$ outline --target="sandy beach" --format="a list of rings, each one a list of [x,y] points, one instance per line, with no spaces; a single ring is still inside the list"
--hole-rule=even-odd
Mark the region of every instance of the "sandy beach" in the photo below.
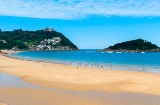
[[[1,102],[0,101],[0,105],[7,105],[5,104]]]
[[[160,74],[144,72],[122,71],[124,70],[110,70],[94,68],[83,67],[79,67],[67,65],[48,63],[40,62],[28,61],[11,58],[1,55],[0,56],[0,72],[7,74],[8,74],[19,77],[26,81],[42,86],[51,88],[55,88],[64,90],[87,91],[94,91],[111,92],[116,93],[127,92],[145,94],[160,96]],[[67,101],[66,105],[69,104],[69,105],[73,104],[80,105],[86,103],[86,105],[101,105],[102,103],[88,99],[84,99],[83,97],[79,97],[77,96],[58,93],[51,93],[44,90],[43,91],[36,89],[38,90],[32,89],[16,89],[0,88],[0,92],[6,96],[7,94],[8,98],[6,97],[0,96],[0,101],[13,103],[12,100],[14,96],[21,97],[15,94],[19,93],[24,96],[21,92],[25,91],[26,92],[32,92],[27,94],[29,95],[27,96],[31,96],[29,100],[32,102],[34,99],[34,97],[38,97],[39,101],[40,100],[44,99],[41,97],[42,93],[45,97],[48,97],[47,100],[51,100],[45,105],[49,105],[49,103],[53,103],[57,102],[57,104],[64,104],[65,99]],[[52,100],[53,97],[56,97],[56,101]],[[38,105],[44,105],[45,102],[40,104]],[[15,105],[19,105],[16,102]],[[35,93],[36,94],[31,94],[31,93]],[[24,102],[23,98],[22,101]],[[55,96],[60,96],[58,97]]]

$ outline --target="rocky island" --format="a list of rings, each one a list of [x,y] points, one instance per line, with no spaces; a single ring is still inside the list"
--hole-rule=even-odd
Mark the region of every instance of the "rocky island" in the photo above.
[[[67,38],[61,33],[56,31],[52,28],[46,27],[47,28],[35,31],[27,31],[29,30],[24,31],[21,29],[10,31],[1,31],[0,29],[0,49],[4,49],[21,50],[76,50],[78,49],[76,45],[75,45]]]
[[[141,51],[148,52],[159,52],[160,50],[160,49],[157,45],[153,44],[150,42],[146,40],[140,39],[135,39],[137,40],[125,41],[127,42],[118,43],[112,46],[108,46],[110,47],[104,49],[103,51],[113,51],[117,52],[122,51],[126,52],[130,51],[135,52],[143,52]]]

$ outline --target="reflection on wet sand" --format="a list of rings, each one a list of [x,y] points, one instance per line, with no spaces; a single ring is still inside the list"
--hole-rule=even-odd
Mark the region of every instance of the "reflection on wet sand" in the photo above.
[[[0,73],[0,99],[2,100],[10,105],[30,105],[34,103],[34,105],[51,105],[55,104],[60,105],[60,104],[65,105],[75,105],[73,104],[80,105],[90,105],[88,104],[97,105],[159,105],[160,103],[160,97],[158,96],[142,94],[130,93],[113,93],[98,91],[84,91],[68,90],[64,90],[52,88],[45,87],[32,84],[25,81],[19,78],[12,76]],[[6,105],[1,102],[0,101],[0,105]],[[17,99],[18,97],[18,101]]]

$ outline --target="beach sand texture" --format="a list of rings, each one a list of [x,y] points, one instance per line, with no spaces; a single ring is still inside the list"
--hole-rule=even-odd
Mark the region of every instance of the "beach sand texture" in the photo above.
[[[20,77],[21,78],[32,83],[51,88],[54,88],[66,90],[79,90],[77,91],[85,90],[94,91],[117,92],[128,92],[139,93],[155,95],[160,96],[160,74],[143,72],[139,72],[114,70],[110,70],[94,68],[80,67],[79,66],[78,70],[76,66],[72,66],[59,64],[55,64],[49,63],[29,61],[15,59],[0,55],[0,72]],[[44,90],[32,89],[14,89],[0,88],[1,95],[0,98],[1,99],[3,98],[2,102],[8,102],[13,103],[12,97],[17,96],[17,99],[18,98],[22,97],[15,94],[19,93],[20,95],[24,95],[23,92],[29,92],[27,96],[31,96],[29,100],[32,102],[34,99],[34,97],[38,97],[39,100],[43,100],[43,98],[39,96],[44,96],[44,100],[45,100],[45,96],[49,101],[43,101],[44,103],[39,103],[39,105],[44,105],[45,102],[46,103],[57,102],[57,105],[59,104],[63,104],[64,105],[64,102],[69,102],[65,104],[68,105],[66,104],[74,105],[76,102],[76,105],[80,105],[86,103],[86,105],[91,105],[89,104],[96,105],[101,105],[100,103],[87,99],[83,99],[83,97],[80,97],[72,95],[57,93],[53,92],[53,93],[48,92]],[[27,98],[23,98],[22,100],[24,103]],[[53,98],[49,98],[54,96],[56,101],[53,101]],[[4,98],[4,96],[11,97],[9,98]],[[56,95],[57,96],[61,97],[60,99],[57,97],[56,99]],[[38,100],[34,102],[37,104]],[[15,103],[15,105],[19,105],[17,104]],[[71,100],[73,99],[74,101]]]
[[[57,92],[53,92],[45,90],[40,89],[36,89],[26,88],[28,89],[20,88],[0,88],[0,99],[1,99],[9,105],[100,105],[102,104],[93,100],[91,100],[76,96],[77,95],[70,95],[62,93]],[[6,104],[0,103],[0,105],[4,105]]]
[[[0,102],[0,105],[8,105],[2,102]]]
[[[160,95],[160,74],[143,72],[139,72],[114,70],[107,70],[95,68],[79,67],[77,70],[77,67],[73,66],[58,64],[45,63],[43,62],[37,63],[39,62],[20,60],[11,58],[0,55],[0,71],[9,74],[20,77],[21,78],[27,81],[38,84],[44,86],[58,88],[66,89],[83,90],[96,90],[112,92],[132,92],[143,93],[147,94]]]

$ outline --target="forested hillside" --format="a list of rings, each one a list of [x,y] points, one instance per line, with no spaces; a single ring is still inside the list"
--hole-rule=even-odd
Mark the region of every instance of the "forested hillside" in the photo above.
[[[19,49],[29,49],[29,46],[33,46],[33,45],[35,46],[39,44],[41,44],[39,43],[45,39],[52,39],[54,37],[60,37],[61,39],[59,43],[56,43],[56,45],[53,45],[54,47],[59,46],[68,46],[72,49],[78,49],[76,45],[75,45],[67,38],[61,33],[54,31],[45,31],[41,30],[33,31],[24,31],[21,29],[17,29],[19,30],[9,31],[1,31],[0,29],[0,49],[10,49],[14,47],[18,48]]]
[[[125,41],[127,42],[118,43],[112,46],[110,46],[107,48],[105,49],[116,50],[150,50],[148,51],[155,49],[159,48],[158,47],[157,45],[151,43],[151,42],[141,39],[135,39],[137,40]]]

